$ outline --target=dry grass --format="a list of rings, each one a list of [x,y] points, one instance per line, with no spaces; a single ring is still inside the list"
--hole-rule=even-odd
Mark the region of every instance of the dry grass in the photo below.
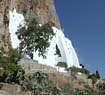
[[[82,80],[76,79],[72,77],[63,76],[58,74],[59,75],[51,74],[49,75],[49,79],[52,83],[57,85],[61,87],[70,87],[75,88],[84,89],[85,87],[84,88],[84,83],[81,83],[80,85],[80,81]]]

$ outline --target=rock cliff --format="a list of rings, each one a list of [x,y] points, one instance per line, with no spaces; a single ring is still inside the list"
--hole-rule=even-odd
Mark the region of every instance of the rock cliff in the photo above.
[[[43,24],[48,22],[51,21],[56,27],[60,28],[60,25],[58,17],[56,11],[54,3],[54,0],[12,0],[14,1],[12,5],[15,5],[11,7],[13,8],[17,8],[15,9],[20,13],[24,14],[25,18],[27,18],[36,17],[39,22],[39,23]]]
[[[6,52],[7,51],[8,52],[11,47],[10,39],[9,32],[9,12],[10,6],[9,8],[10,2],[10,0],[0,0],[0,48],[4,48]]]
[[[6,51],[10,51],[9,50],[11,47],[10,35],[9,30],[9,11],[11,11],[15,9],[18,11],[16,12],[23,14],[26,19],[33,18],[31,17],[36,17],[36,18],[40,24],[44,24],[48,22],[52,22],[54,26],[58,27],[56,28],[61,28],[58,16],[57,15],[54,3],[54,0],[0,0],[0,48],[4,48]]]

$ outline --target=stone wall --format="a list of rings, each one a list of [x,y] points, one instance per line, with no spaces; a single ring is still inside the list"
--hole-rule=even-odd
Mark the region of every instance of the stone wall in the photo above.
[[[57,73],[57,69],[46,65],[39,64],[37,63],[39,62],[28,59],[21,59],[19,63],[20,64],[27,74],[30,74],[28,73],[32,74],[38,71],[41,71],[45,73]]]
[[[2,84],[2,88],[0,90],[0,95],[31,95],[31,92],[27,91],[23,91],[21,90],[21,86],[20,86],[16,84],[10,84],[4,83],[0,83],[1,86]]]

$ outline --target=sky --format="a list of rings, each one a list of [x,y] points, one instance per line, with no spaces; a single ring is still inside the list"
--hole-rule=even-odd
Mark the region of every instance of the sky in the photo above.
[[[93,73],[95,73],[96,70],[98,70],[102,78],[105,78],[105,0],[55,0],[56,10],[57,8],[57,13],[60,19],[61,25],[64,30],[65,35],[71,40],[76,51],[77,52],[80,63],[82,64],[89,70]]]

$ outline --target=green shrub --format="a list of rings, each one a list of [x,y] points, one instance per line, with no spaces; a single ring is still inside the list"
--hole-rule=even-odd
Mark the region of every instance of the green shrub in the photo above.
[[[79,72],[83,74],[89,75],[90,72],[86,69],[84,68],[79,68],[75,67],[71,67],[66,70],[70,70],[72,75],[75,75]]]
[[[99,93],[93,90],[88,88],[89,89],[82,89],[84,90],[77,89],[75,90],[75,94],[73,95],[99,95]]]
[[[16,50],[12,50],[8,53],[6,53],[1,50],[0,55],[0,82],[2,82],[13,83],[11,82],[19,83],[19,79],[20,81],[19,76],[20,78],[19,73],[23,73],[24,70],[19,66],[17,62],[20,60],[21,56],[21,54]]]
[[[22,86],[24,90],[32,91],[35,95],[42,95],[42,93],[47,93],[49,95],[49,94],[54,95],[61,95],[60,92],[61,92],[59,88],[56,86],[50,83],[48,79],[48,75],[42,72],[37,72],[32,75],[26,76],[25,77],[25,78],[22,83],[21,86]]]

